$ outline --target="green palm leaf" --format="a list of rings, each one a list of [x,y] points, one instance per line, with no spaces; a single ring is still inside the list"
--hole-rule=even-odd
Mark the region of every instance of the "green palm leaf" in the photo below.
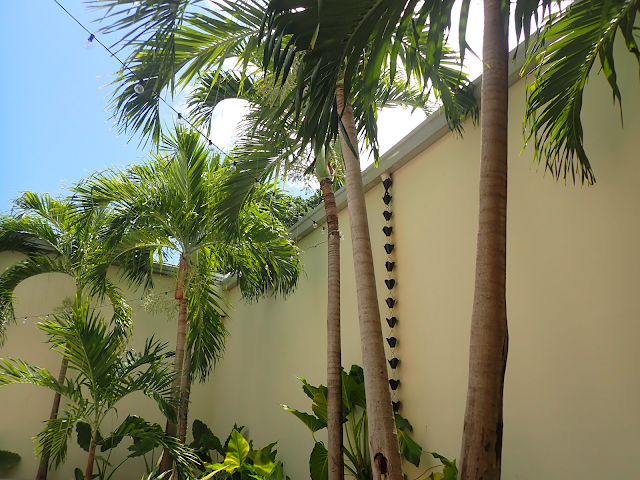
[[[639,1],[601,0],[581,0],[573,3],[565,10],[552,18],[532,45],[529,61],[536,61],[534,82],[527,87],[527,105],[525,123],[527,141],[534,139],[535,158],[539,163],[543,158],[546,163],[545,167],[557,178],[571,177],[574,182],[578,179],[583,183],[591,184],[596,181],[584,146],[584,134],[581,119],[583,93],[593,66],[598,59],[612,90],[614,100],[621,104],[621,94],[618,86],[613,54],[615,36],[619,31],[623,36],[628,49],[640,62],[640,54],[633,32],[633,25],[640,5]]]

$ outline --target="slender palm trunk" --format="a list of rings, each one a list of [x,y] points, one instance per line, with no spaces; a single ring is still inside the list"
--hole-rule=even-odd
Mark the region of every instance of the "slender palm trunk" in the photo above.
[[[183,253],[180,258],[180,262],[176,284],[174,298],[179,301],[178,326],[174,364],[174,371],[175,377],[172,383],[172,398],[176,405],[180,405],[181,393],[182,374],[184,362],[187,330],[187,313],[188,301],[184,294],[184,285],[187,271],[188,261],[187,253]],[[162,459],[160,464],[159,473],[164,473],[172,468],[173,460],[169,451],[164,448]],[[165,432],[168,435],[177,436],[177,424],[167,421]]]
[[[345,166],[347,197],[353,253],[363,366],[367,396],[367,408],[369,432],[369,443],[373,469],[373,480],[403,480],[401,459],[388,381],[388,375],[377,294],[373,259],[359,158],[351,150],[341,129],[341,142]],[[342,113],[342,123],[353,147],[358,153],[357,132],[352,107],[349,101],[345,101],[343,84],[338,84],[336,91],[338,110]]]
[[[91,439],[89,453],[85,473],[84,480],[92,480],[93,473],[93,469],[95,457],[96,445],[96,441],[95,437],[96,433],[94,429],[91,435]]]
[[[48,472],[48,467],[50,455],[50,449],[45,447],[42,452],[39,467],[36,478],[36,480],[46,480]],[[50,420],[56,419],[58,414],[61,398],[60,393],[55,393],[50,416]],[[68,365],[68,357],[63,356],[59,372],[58,381],[59,383],[63,383],[65,379]]]
[[[344,480],[342,401],[341,334],[340,320],[340,239],[337,209],[332,180],[326,178],[321,180],[320,184],[323,196],[329,234],[328,239],[328,281],[327,326],[327,380],[328,396],[327,400],[328,424],[328,455],[329,463],[328,480]]]
[[[47,480],[50,456],[50,449],[45,447],[42,451],[38,470],[36,476],[36,480]],[[61,396],[60,393],[55,393],[50,416],[50,420],[56,419],[58,414],[61,400]],[[58,382],[62,383],[65,381],[68,364],[68,357],[63,356],[59,372]],[[78,287],[78,283],[76,281],[76,297],[82,295],[82,288]],[[65,348],[69,348],[68,343]]]
[[[180,397],[181,399],[179,415],[178,433],[178,437],[181,442],[185,444],[188,421],[188,413],[191,382],[191,351],[187,349],[184,359],[182,376]]]
[[[499,480],[501,473],[501,462],[503,427],[503,392],[508,346],[508,335],[506,309],[506,244],[507,188],[508,78],[508,42],[503,27],[500,0],[484,0],[484,23],[483,68],[481,107],[481,156],[479,202],[479,220],[474,301],[471,326],[468,390],[461,455],[460,480]]]

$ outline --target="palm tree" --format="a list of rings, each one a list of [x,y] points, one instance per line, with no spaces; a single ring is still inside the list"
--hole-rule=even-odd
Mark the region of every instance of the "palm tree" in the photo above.
[[[287,76],[298,52],[312,48],[314,53],[304,56],[297,69],[297,88],[287,94],[290,99],[277,117],[285,124],[302,116],[296,139],[304,146],[311,144],[311,149],[317,151],[330,144],[349,115],[336,105],[336,90],[342,88],[339,79],[344,76],[348,92],[352,91],[349,79],[344,74],[356,68],[361,76],[354,97],[358,107],[360,128],[365,131],[377,159],[376,105],[367,94],[378,91],[382,68],[388,66],[392,85],[396,74],[396,62],[369,62],[363,71],[357,56],[346,55],[334,45],[349,44],[349,35],[361,29],[363,7],[372,8],[372,2],[356,2],[345,11],[345,4],[325,5],[321,14],[331,16],[326,25],[337,18],[348,26],[341,38],[326,40],[313,34],[319,17],[318,3],[308,1],[290,7],[297,12],[295,22],[289,22],[291,15],[284,15],[280,30],[273,19],[279,12],[267,11],[267,29],[263,22],[266,1],[218,2],[219,10],[204,9],[203,13],[188,13],[186,8],[190,2],[181,2],[178,14],[150,23],[155,10],[147,5],[139,4],[134,15],[113,8],[129,2],[114,0],[93,2],[100,7],[109,8],[108,14],[114,21],[105,31],[126,29],[132,37],[149,39],[133,42],[138,47],[116,81],[117,86],[112,105],[122,130],[142,130],[155,139],[159,130],[159,101],[156,93],[135,94],[131,82],[139,81],[157,92],[174,85],[176,75],[180,72],[178,83],[187,83],[206,69],[217,79],[228,57],[237,57],[243,75],[250,64],[259,64],[257,47],[264,32],[268,32],[263,69]],[[401,476],[400,456],[391,405],[372,258],[358,156],[355,122],[341,129],[347,177],[347,186],[361,324],[364,372],[372,384],[369,406],[373,456],[380,452],[379,462],[388,463],[392,479]],[[408,32],[409,23],[415,27],[410,36],[400,33],[392,51],[403,55],[414,66],[408,71],[413,79],[419,71],[423,92],[432,91],[445,96],[448,117],[457,129],[460,117],[473,105],[473,98],[458,88],[463,78],[452,66],[457,60],[442,48],[434,68],[425,60],[432,60],[412,39],[422,37],[426,19],[412,23],[411,15],[404,15],[402,29]],[[232,221],[240,199],[251,196],[253,177],[261,178],[270,163],[265,161],[261,165],[241,163],[255,173],[244,177],[244,186],[236,185],[227,205],[234,203],[221,218],[222,222]],[[365,19],[370,33],[373,16],[367,14]],[[396,6],[378,2],[396,14]],[[412,11],[416,2],[408,2],[407,12]],[[305,86],[312,86],[308,94],[304,94]],[[353,135],[348,139],[343,134],[348,131]],[[349,58],[349,64],[343,65],[343,58]]]
[[[227,98],[242,98],[251,102],[252,110],[246,117],[240,129],[239,139],[232,153],[233,158],[241,159],[240,168],[235,175],[230,176],[225,188],[229,192],[243,191],[243,182],[247,177],[245,168],[265,181],[278,175],[284,165],[285,174],[308,174],[313,170],[322,190],[329,234],[327,242],[328,258],[327,333],[328,440],[329,480],[344,478],[342,447],[343,432],[340,327],[340,249],[338,215],[334,192],[335,185],[333,171],[338,170],[338,187],[343,181],[343,150],[333,143],[328,148],[322,147],[312,155],[297,137],[297,123],[289,116],[282,125],[282,114],[295,103],[295,83],[290,79],[282,89],[273,84],[273,72],[257,78],[255,74],[244,77],[232,71],[225,71],[218,74],[204,73],[200,82],[187,98],[187,104],[193,113],[190,118],[198,125],[209,127],[215,106]],[[376,107],[397,106],[420,108],[429,112],[431,106],[420,92],[407,85],[402,77],[394,84],[384,83],[375,94]],[[222,209],[227,217],[242,206],[237,197],[232,201],[223,203]]]
[[[128,247],[126,237],[116,238],[108,228],[109,214],[104,210],[96,209],[88,212],[75,206],[68,198],[56,199],[47,194],[41,195],[28,191],[15,201],[16,215],[2,217],[0,227],[0,251],[19,251],[28,255],[26,259],[17,262],[6,269],[0,276],[0,341],[4,340],[8,325],[15,323],[14,304],[14,292],[18,285],[32,277],[49,273],[63,273],[74,279],[76,284],[76,295],[88,295],[98,301],[108,297],[114,311],[112,322],[126,336],[131,329],[130,308],[119,290],[107,277],[108,268],[117,260],[120,265],[120,274],[132,285],[150,286],[152,282],[148,250]],[[45,448],[42,453],[37,479],[46,479],[49,461],[49,450]],[[61,397],[55,393],[50,418],[56,420]],[[67,362],[63,356],[58,379],[62,383],[66,377]]]
[[[172,386],[176,400],[183,399],[178,418],[182,419],[183,437],[186,432],[187,401],[191,376],[195,373],[204,381],[222,352],[226,331],[219,318],[225,312],[215,287],[227,273],[237,273],[239,284],[245,298],[254,299],[267,295],[286,295],[296,287],[300,269],[297,249],[285,236],[285,231],[263,203],[253,202],[245,206],[239,214],[235,229],[220,229],[216,221],[216,206],[222,194],[219,186],[227,174],[221,156],[209,152],[199,133],[177,127],[175,133],[164,137],[164,153],[152,154],[150,161],[142,165],[133,165],[121,170],[96,173],[75,188],[77,200],[86,206],[95,205],[106,207],[114,214],[113,230],[127,232],[135,223],[140,245],[164,249],[180,256],[174,295],[179,304],[178,323],[174,369],[176,374]],[[160,471],[171,469],[171,453],[165,450]],[[179,434],[177,423],[168,421],[166,433],[175,436]]]
[[[113,437],[101,438],[101,427],[104,421],[122,399],[136,392],[141,392],[154,400],[163,414],[169,418],[175,418],[176,410],[171,402],[171,384],[173,376],[171,366],[166,361],[167,355],[164,351],[166,345],[152,338],[147,340],[142,351],[123,350],[123,343],[126,339],[121,329],[110,327],[90,306],[90,301],[77,296],[72,311],[37,324],[46,333],[53,348],[63,356],[71,369],[78,373],[74,379],[59,381],[45,369],[33,366],[22,360],[0,359],[0,387],[12,384],[30,384],[43,386],[66,398],[68,403],[62,416],[50,419],[44,429],[38,436],[38,450],[50,452],[57,467],[65,462],[68,440],[77,424],[79,441],[88,452],[87,463],[84,475],[84,480],[92,480],[96,449],[99,444],[104,452],[108,445],[114,446],[135,424],[137,437],[144,437],[170,449],[178,461],[180,473],[189,473],[196,460],[195,455],[171,437],[161,435],[146,422],[134,421],[137,417],[128,417],[116,431]],[[87,431],[82,439],[81,433]]]
[[[465,78],[451,69],[452,57],[443,49],[435,66],[419,47],[403,36],[417,2],[410,2],[405,19],[389,20],[404,9],[402,2],[356,2],[342,7],[305,1],[284,7],[271,1],[266,15],[265,39],[265,64],[272,60],[286,78],[288,71],[285,58],[290,51],[305,51],[297,70],[298,99],[307,98],[306,106],[296,101],[295,115],[303,116],[299,136],[316,146],[325,144],[338,134],[340,138],[344,159],[348,207],[353,248],[363,365],[368,391],[367,402],[370,450],[375,478],[402,479],[402,466],[391,402],[375,280],[373,260],[359,156],[358,135],[365,131],[377,159],[375,114],[372,110],[373,98],[380,85],[381,72],[389,64],[391,85],[395,78],[396,56],[402,48],[407,67],[412,61],[425,77],[419,77],[408,67],[408,78],[422,81],[424,90],[429,84],[434,92],[447,100],[447,115],[454,127],[459,128],[460,115],[468,113],[473,104],[460,87]],[[386,34],[377,31],[379,18],[400,25],[390,58],[384,50],[375,50],[377,41],[383,40]],[[315,123],[333,126],[325,130],[314,128]],[[360,55],[369,54],[369,61],[361,62]],[[328,25],[329,35],[324,36],[322,25]],[[424,32],[416,29],[418,39]],[[354,40],[354,35],[361,36],[359,40]],[[355,48],[351,42],[360,42]]]

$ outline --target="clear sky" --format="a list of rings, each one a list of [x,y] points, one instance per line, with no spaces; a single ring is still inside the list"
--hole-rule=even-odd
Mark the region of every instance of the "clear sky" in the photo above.
[[[53,0],[36,0],[31,2],[4,1],[0,21],[0,59],[5,73],[0,78],[0,103],[2,110],[0,117],[0,210],[7,212],[12,200],[22,191],[31,190],[61,194],[64,182],[76,182],[91,172],[115,165],[119,166],[142,161],[147,153],[139,147],[137,140],[119,135],[106,108],[111,87],[101,88],[110,82],[110,77],[119,67],[119,63],[97,44],[88,52],[81,47],[88,36]],[[379,126],[381,150],[386,151],[424,119],[422,111],[410,116],[408,112],[397,110],[380,114]],[[222,146],[227,145],[243,109],[237,100],[222,104],[216,114],[214,142]],[[58,0],[90,30],[98,30],[99,25],[91,21],[99,16],[79,0]],[[479,1],[473,0],[471,18],[478,19]],[[472,28],[471,37],[477,51],[480,32]],[[111,38],[99,37],[109,45],[117,40],[115,35]]]
[[[0,104],[3,110],[0,120],[0,207],[4,212],[20,191],[31,190],[59,193],[61,181],[76,181],[84,177],[87,172],[115,164],[122,165],[139,161],[145,152],[136,150],[137,142],[126,145],[128,139],[117,135],[108,112],[104,111],[108,89],[99,89],[110,80],[107,76],[117,70],[118,63],[97,45],[90,52],[81,48],[88,35],[51,0],[37,0],[33,2],[3,2],[0,33],[0,56],[5,72],[0,78]],[[62,4],[88,26],[95,13],[87,12],[86,6],[77,0],[65,0]]]

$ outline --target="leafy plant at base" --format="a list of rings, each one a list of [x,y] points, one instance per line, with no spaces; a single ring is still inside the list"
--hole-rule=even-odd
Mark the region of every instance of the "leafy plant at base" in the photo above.
[[[165,360],[172,355],[165,352],[166,345],[151,338],[147,340],[141,352],[123,348],[125,337],[120,329],[110,327],[90,307],[90,301],[77,296],[73,311],[38,324],[39,328],[47,334],[49,343],[68,361],[68,368],[77,373],[75,378],[60,382],[47,370],[29,364],[22,360],[0,359],[0,387],[12,384],[30,384],[43,386],[60,394],[68,400],[67,408],[57,417],[48,421],[44,429],[37,437],[37,451],[48,450],[56,467],[64,463],[67,454],[68,442],[74,428],[78,424],[82,447],[88,437],[88,456],[84,479],[92,480],[97,447],[114,446],[137,429],[138,438],[154,439],[164,447],[172,451],[180,474],[189,475],[197,459],[192,451],[172,438],[162,436],[139,417],[128,417],[114,433],[105,439],[100,432],[101,423],[116,409],[117,402],[138,390],[153,399],[164,416],[174,421],[176,417],[175,405],[171,401],[172,366]]]
[[[345,467],[345,473],[359,480],[369,480],[373,478],[368,443],[368,434],[366,400],[363,369],[356,365],[352,365],[350,372],[342,371],[342,406],[346,443],[343,450],[346,458]],[[282,404],[282,407],[300,419],[309,429],[315,442],[309,461],[311,480],[326,480],[328,476],[328,452],[323,443],[316,440],[314,433],[327,427],[327,388],[321,385],[317,387],[310,384],[304,379],[300,378],[303,385],[303,392],[313,401],[312,408],[313,414],[302,412]],[[413,429],[408,420],[396,413],[395,419],[401,453],[404,458],[415,466],[419,466],[423,448],[408,435]]]
[[[212,479],[217,480],[222,479],[243,480],[249,478],[254,478],[260,480],[290,480],[284,474],[283,465],[281,461],[276,462],[277,450],[273,450],[277,442],[272,443],[261,449],[253,449],[253,442],[245,439],[240,432],[244,427],[235,425],[223,446],[220,441],[203,422],[197,420],[193,422],[194,441],[191,446],[204,464],[209,463],[202,469],[213,470],[201,479],[204,480]],[[212,464],[211,456],[212,450],[224,458],[223,462]]]
[[[426,480],[457,480],[458,476],[458,471],[455,459],[451,461],[445,457],[434,452],[429,452],[434,458],[439,459],[442,463],[443,468],[442,472],[433,472],[424,479]]]

